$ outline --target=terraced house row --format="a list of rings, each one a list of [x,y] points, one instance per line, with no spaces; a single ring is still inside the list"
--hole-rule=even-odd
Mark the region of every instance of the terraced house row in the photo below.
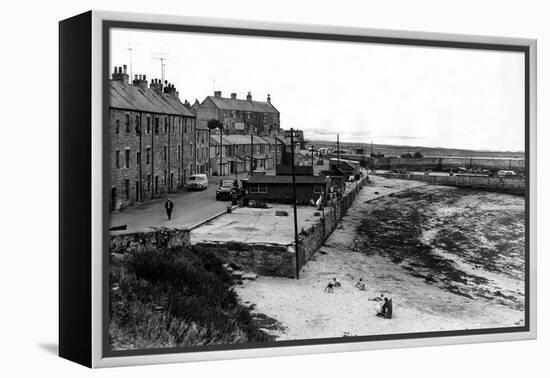
[[[111,175],[110,206],[111,211],[116,210],[172,192],[182,187],[188,175],[196,173],[205,173],[209,171],[209,129],[204,126],[197,126],[195,114],[189,109],[189,104],[180,102],[175,86],[154,78],[149,84],[145,75],[137,75],[130,84],[126,66],[115,68],[109,83],[110,100],[109,115],[110,148],[111,158],[110,171]]]

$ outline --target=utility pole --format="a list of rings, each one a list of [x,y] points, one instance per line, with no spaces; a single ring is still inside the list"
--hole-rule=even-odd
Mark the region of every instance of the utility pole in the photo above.
[[[371,139],[371,160],[370,158],[371,164],[371,173],[375,172],[374,171],[373,169],[374,163],[374,159],[373,146],[373,142]]]
[[[339,134],[337,134],[337,167],[339,170],[340,166],[340,155],[339,138]]]
[[[314,161],[314,147],[315,146],[311,145],[311,156],[312,161],[311,163],[312,167],[312,171],[313,173]]]
[[[292,127],[291,130],[291,167],[292,177],[293,199],[294,221],[295,252],[296,270],[296,279],[299,279],[300,264],[299,259],[299,249],[298,226],[297,217],[296,194],[295,172],[294,159],[294,131]]]
[[[278,149],[277,142],[277,138],[276,136],[274,137],[275,141],[275,173],[276,171],[278,160]]]
[[[223,125],[224,124],[220,125],[220,148],[219,152],[220,156],[219,163],[219,176],[223,176],[223,161],[222,157],[223,153],[222,139],[223,133]]]
[[[250,176],[253,176],[253,156],[254,152],[253,137],[253,131],[251,127],[250,141],[251,139],[250,147],[251,145],[250,152]]]

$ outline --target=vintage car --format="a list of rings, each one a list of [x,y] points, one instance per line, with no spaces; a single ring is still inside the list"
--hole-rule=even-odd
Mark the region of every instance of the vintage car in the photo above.
[[[208,186],[208,178],[206,174],[194,174],[189,176],[186,183],[185,184],[185,189],[190,190],[205,190]]]
[[[234,193],[235,194],[239,195],[239,193],[238,182],[236,185],[235,180],[222,180],[221,179],[219,188],[216,191],[216,200],[231,200]]]

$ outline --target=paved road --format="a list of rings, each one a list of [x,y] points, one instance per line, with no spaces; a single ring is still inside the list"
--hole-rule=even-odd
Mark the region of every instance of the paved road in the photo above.
[[[219,185],[219,179],[235,179],[234,175],[231,176],[219,177],[214,176],[209,179],[209,185],[207,189],[203,191],[185,191],[169,194],[174,204],[174,209],[172,215],[172,219],[168,222],[164,206],[166,197],[153,200],[111,215],[111,227],[124,225],[128,226],[126,231],[138,231],[146,229],[153,226],[176,227],[190,227],[204,220],[225,210],[230,203],[229,201],[216,201],[215,197],[215,193]],[[239,174],[239,178],[247,177],[247,173]]]

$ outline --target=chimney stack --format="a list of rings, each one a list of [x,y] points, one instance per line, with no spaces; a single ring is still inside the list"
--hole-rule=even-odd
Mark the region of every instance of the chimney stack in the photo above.
[[[251,102],[252,100],[252,96],[250,90],[247,95],[247,101]]]
[[[235,93],[231,93],[231,99],[233,99],[233,100],[237,99],[237,94]]]
[[[214,97],[216,98],[220,98],[221,100],[222,96],[222,92],[220,91],[215,91],[214,93]]]
[[[157,79],[153,79],[150,85],[150,87],[151,89],[162,93],[163,87],[161,80]]]
[[[169,83],[166,80],[165,82],[164,93],[168,95],[175,96],[177,92],[175,87],[174,85]]]
[[[133,80],[132,84],[137,87],[144,91],[146,91],[148,84],[147,80],[146,79],[146,75],[135,75],[135,79]]]
[[[112,80],[114,80],[122,82],[128,84],[130,79],[128,74],[126,72],[126,65],[124,65],[124,73],[122,67],[116,67],[115,65],[112,75]]]
[[[267,101],[270,105],[271,103],[271,98],[269,93],[267,96]]]

